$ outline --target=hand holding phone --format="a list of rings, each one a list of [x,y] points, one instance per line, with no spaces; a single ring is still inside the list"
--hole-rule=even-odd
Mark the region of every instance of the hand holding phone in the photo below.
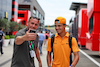
[[[25,40],[28,41],[32,41],[36,39],[37,35],[35,30],[30,29],[26,32],[25,36]]]

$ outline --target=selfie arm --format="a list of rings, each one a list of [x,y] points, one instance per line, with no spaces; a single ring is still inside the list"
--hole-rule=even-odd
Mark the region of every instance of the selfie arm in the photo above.
[[[21,45],[25,40],[25,35],[21,36],[16,37],[15,42],[16,45]]]

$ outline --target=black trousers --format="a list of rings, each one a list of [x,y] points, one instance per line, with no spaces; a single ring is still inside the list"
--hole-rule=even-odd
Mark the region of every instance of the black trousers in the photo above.
[[[0,51],[2,55],[3,51],[3,47],[2,49],[3,43],[4,42],[0,42]]]

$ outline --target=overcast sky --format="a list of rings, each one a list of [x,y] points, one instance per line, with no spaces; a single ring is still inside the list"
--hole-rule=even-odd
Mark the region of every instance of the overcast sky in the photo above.
[[[45,13],[45,25],[53,25],[54,23],[55,18],[57,18],[59,16],[65,17],[66,19],[66,24],[69,24],[69,20],[72,19],[70,18],[75,16],[75,11],[69,10],[70,7],[72,2],[81,2],[86,3],[89,1],[87,0],[37,0],[40,5],[44,11]]]

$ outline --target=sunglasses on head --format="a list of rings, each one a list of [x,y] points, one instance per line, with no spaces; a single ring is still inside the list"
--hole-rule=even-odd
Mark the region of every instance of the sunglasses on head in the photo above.
[[[59,21],[57,18],[55,21]]]
[[[30,17],[29,19],[33,18],[39,20],[40,20],[40,18],[34,17]]]

